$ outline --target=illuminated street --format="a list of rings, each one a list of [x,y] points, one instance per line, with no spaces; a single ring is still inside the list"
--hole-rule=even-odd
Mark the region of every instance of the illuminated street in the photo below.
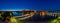
[[[23,12],[19,11],[21,12],[17,11],[9,11],[11,12],[7,11],[8,12],[3,11],[5,12],[0,12],[0,23],[58,23],[60,20],[60,14],[59,16],[60,13],[52,12],[53,13],[49,12],[42,12],[38,13],[37,11],[32,12],[34,11],[30,12],[32,11],[25,11]],[[23,15],[22,16],[22,14],[23,14]]]

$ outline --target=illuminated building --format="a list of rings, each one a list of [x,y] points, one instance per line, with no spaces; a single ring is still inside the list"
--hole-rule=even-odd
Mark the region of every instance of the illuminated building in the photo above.
[[[44,17],[46,14],[46,12],[42,11],[41,13],[40,11],[40,16]]]

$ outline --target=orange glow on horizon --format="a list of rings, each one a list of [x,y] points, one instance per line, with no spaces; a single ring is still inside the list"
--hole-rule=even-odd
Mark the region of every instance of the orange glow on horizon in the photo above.
[[[40,12],[40,14],[43,18],[46,14],[46,12]]]

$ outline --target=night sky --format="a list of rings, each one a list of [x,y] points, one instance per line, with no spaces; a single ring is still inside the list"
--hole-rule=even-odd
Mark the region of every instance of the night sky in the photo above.
[[[43,10],[47,11],[56,10],[60,10],[60,0],[0,0],[0,10],[22,10],[26,9],[35,10],[40,10],[38,11]]]

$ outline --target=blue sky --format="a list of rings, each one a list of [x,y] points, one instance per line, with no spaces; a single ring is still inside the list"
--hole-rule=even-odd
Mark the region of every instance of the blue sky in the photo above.
[[[0,10],[22,10],[26,9],[35,10],[40,10],[38,11],[42,10],[46,10],[44,11],[48,10],[46,11],[55,10],[60,10],[60,0],[0,0]]]

